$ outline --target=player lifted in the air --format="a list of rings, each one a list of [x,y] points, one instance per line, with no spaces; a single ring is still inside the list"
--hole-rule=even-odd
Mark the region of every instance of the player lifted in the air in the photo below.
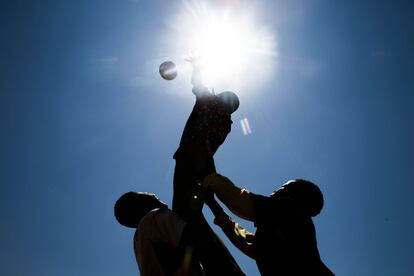
[[[236,262],[208,224],[203,215],[202,210],[204,198],[204,193],[198,184],[209,174],[216,172],[213,156],[231,130],[231,114],[238,109],[239,103],[237,95],[229,91],[216,94],[208,89],[202,82],[201,71],[199,60],[195,58],[190,58],[186,61],[191,62],[193,67],[192,83],[193,87],[192,91],[196,97],[196,102],[185,126],[178,149],[173,156],[176,162],[174,175],[173,200],[172,209],[189,223],[194,224],[200,235],[205,236],[207,247],[202,249],[208,257],[204,261],[205,274],[213,275],[241,275],[242,273]]]

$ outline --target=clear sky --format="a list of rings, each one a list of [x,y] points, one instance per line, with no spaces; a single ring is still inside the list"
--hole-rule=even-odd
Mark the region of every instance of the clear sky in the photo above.
[[[132,191],[153,191],[170,205],[172,196],[173,155],[194,101],[187,71],[181,70],[176,80],[168,82],[158,77],[157,68],[162,61],[170,59],[179,64],[186,49],[181,49],[181,27],[174,19],[186,6],[184,1],[143,0],[69,1],[57,0],[31,1],[0,1],[0,183],[1,187],[0,200],[0,275],[138,275],[132,247],[133,231],[117,224],[113,216],[113,203],[123,192]],[[266,56],[267,64],[261,69],[254,61],[245,67],[246,85],[228,82],[226,87],[215,86],[216,90],[232,89],[240,95],[241,106],[233,116],[233,130],[215,156],[218,171],[252,192],[267,194],[289,179],[304,178],[317,182],[325,196],[325,208],[315,220],[321,257],[337,275],[414,275],[414,160],[414,54],[414,8],[410,1],[333,1],[329,0],[253,1],[228,1],[241,8],[254,6],[257,24],[275,39],[274,54]],[[255,263],[240,253],[223,238],[247,275],[258,275]],[[253,132],[244,136],[239,121],[247,117]],[[211,213],[205,208],[206,217],[212,222]],[[220,5],[222,1],[209,1],[210,5]],[[253,225],[243,222],[251,231]]]

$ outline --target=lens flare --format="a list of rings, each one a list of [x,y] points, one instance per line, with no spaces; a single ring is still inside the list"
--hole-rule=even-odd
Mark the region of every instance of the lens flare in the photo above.
[[[240,120],[240,123],[243,133],[245,136],[248,135],[252,134],[252,132],[249,122],[247,118],[243,118],[245,119]]]

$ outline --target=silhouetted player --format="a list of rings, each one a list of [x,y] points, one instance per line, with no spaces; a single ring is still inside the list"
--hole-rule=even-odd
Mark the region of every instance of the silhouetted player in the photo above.
[[[117,201],[114,207],[114,213],[117,220],[121,225],[136,229],[134,237],[134,250],[137,263],[142,276],[165,275],[187,275],[200,276],[204,275],[202,267],[198,257],[198,243],[203,241],[193,235],[193,231],[190,226],[182,220],[179,216],[169,209],[167,205],[159,200],[157,196],[149,193],[135,192],[128,192],[121,196]]]
[[[184,128],[179,147],[173,156],[176,161],[174,179],[173,210],[182,218],[189,223],[193,224],[198,234],[209,240],[209,247],[201,249],[210,257],[204,260],[203,264],[206,275],[242,275],[241,270],[231,255],[209,226],[202,213],[204,194],[199,185],[204,177],[216,171],[213,156],[230,131],[232,122],[231,115],[239,106],[238,96],[231,92],[223,92],[216,95],[203,85],[201,76],[200,67],[197,60],[190,58],[193,68],[192,83],[193,87],[192,91],[196,97],[196,102]]]
[[[324,204],[323,195],[318,187],[310,181],[299,179],[289,181],[269,196],[265,196],[252,193],[245,189],[237,187],[226,177],[217,174],[213,174],[205,178],[202,185],[214,192],[218,197],[233,213],[242,218],[254,222],[256,233],[250,233],[232,220],[221,208],[215,201],[208,203],[216,217],[214,222],[221,227],[223,231],[236,247],[251,258],[255,259],[261,275],[307,275],[330,276],[334,275],[321,260],[317,246],[316,233],[312,218],[320,213]]]

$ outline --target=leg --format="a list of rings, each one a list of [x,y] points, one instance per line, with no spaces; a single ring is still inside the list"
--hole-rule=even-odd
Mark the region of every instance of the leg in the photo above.
[[[198,179],[207,175],[215,171],[214,162],[213,158],[207,158],[202,162],[195,162],[190,158],[186,159],[177,160],[174,176],[174,185],[173,210],[183,218],[189,224],[187,237],[191,239],[194,246],[195,253],[202,263],[205,275],[211,276],[216,275],[224,275],[228,276],[239,275],[244,275],[240,268],[228,250],[209,225],[202,214],[202,207],[201,196],[197,198],[192,197],[198,193],[197,184]]]
[[[176,163],[174,175],[173,192],[173,198],[172,209],[186,221],[190,221],[193,216],[197,216],[202,213],[202,208],[204,203],[202,199],[203,195],[198,184],[204,177],[216,171],[213,157],[197,147],[191,148],[189,147],[185,153],[180,154],[180,156],[176,158]]]
[[[201,215],[194,223],[190,223],[189,229],[193,229],[189,234],[189,238],[193,240],[197,257],[203,265],[204,272],[206,276],[215,275],[237,276],[244,275],[237,263],[224,244],[211,228],[203,216]]]

